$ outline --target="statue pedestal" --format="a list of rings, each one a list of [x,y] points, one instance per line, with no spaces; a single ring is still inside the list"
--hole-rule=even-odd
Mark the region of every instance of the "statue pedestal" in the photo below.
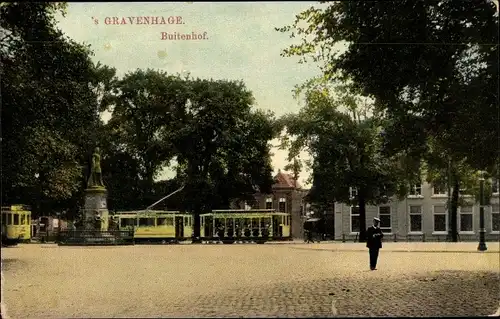
[[[109,217],[109,213],[107,207],[107,190],[103,187],[93,187],[85,189],[85,200],[83,212],[83,228],[88,230],[107,231],[108,229]]]

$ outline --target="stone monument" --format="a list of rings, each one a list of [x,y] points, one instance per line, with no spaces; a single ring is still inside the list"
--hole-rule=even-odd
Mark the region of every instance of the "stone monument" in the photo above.
[[[85,190],[85,196],[84,211],[82,215],[83,226],[85,230],[108,231],[109,213],[107,207],[107,192],[102,179],[102,174],[100,160],[99,148],[96,147],[92,156],[91,169],[90,175],[88,179],[87,186]]]

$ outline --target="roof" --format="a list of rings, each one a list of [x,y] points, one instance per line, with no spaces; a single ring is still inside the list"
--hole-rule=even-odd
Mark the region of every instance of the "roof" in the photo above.
[[[277,174],[274,178],[275,182],[275,184],[273,184],[273,188],[301,188],[301,184],[297,181],[295,185],[295,180],[292,174],[284,173],[280,171],[279,169]]]

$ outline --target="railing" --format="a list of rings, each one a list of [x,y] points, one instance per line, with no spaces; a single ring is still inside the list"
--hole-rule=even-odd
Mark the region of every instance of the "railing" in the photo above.
[[[134,244],[134,235],[133,231],[124,231],[118,230],[104,231],[82,230],[66,230],[58,233],[56,241],[60,245],[117,245]]]
[[[382,242],[399,242],[397,241],[406,242],[452,242],[448,234],[444,234],[440,235],[412,234],[405,235],[393,234],[385,234]],[[473,234],[458,234],[457,236],[458,242],[468,242],[479,241],[479,233]],[[342,234],[340,241],[343,242],[359,242],[359,234],[351,235]],[[500,235],[496,234],[486,234],[486,242],[496,241],[500,240],[499,239]]]

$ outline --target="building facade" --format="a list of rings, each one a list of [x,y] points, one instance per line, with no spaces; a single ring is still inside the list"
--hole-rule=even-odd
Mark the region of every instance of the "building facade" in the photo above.
[[[291,215],[291,232],[292,238],[297,239],[303,238],[303,225],[306,214],[304,199],[308,192],[308,189],[302,189],[301,185],[296,181],[291,174],[284,173],[279,170],[277,175],[274,178],[275,182],[272,187],[272,194],[266,194],[258,193],[254,194],[255,202],[254,206],[249,206],[245,203],[241,203],[239,208],[244,209],[275,209],[276,211],[288,213]]]
[[[380,217],[380,226],[385,235],[385,241],[400,240],[431,241],[445,241],[449,227],[447,207],[448,196],[446,188],[440,187],[435,187],[431,184],[425,182],[420,185],[413,185],[409,195],[403,200],[393,200],[386,204],[366,207],[366,226],[370,226],[374,217]],[[480,206],[472,196],[462,195],[466,204],[458,208],[457,215],[459,241],[475,241],[479,239]],[[335,240],[356,240],[359,233],[360,220],[358,207],[340,203],[335,203]],[[489,205],[484,207],[486,241],[498,241],[500,236],[499,187],[498,180],[494,180],[492,189],[493,193]],[[352,196],[356,195],[352,189]]]

